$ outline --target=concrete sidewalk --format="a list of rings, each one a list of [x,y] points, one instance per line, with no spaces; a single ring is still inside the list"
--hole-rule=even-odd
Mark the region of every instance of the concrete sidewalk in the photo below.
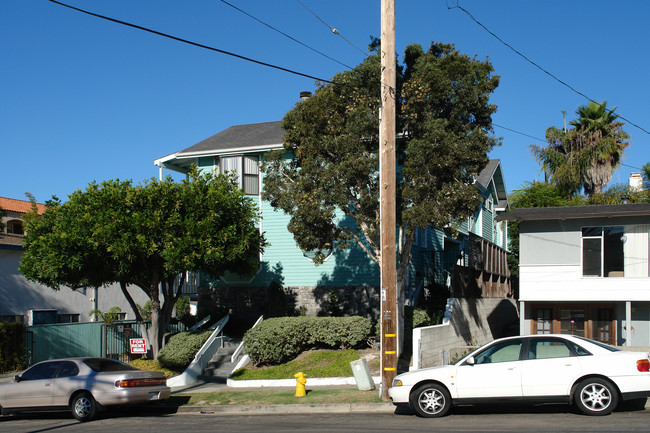
[[[396,408],[392,403],[320,404],[295,403],[295,404],[263,405],[227,405],[209,404],[193,406],[177,406],[177,413],[216,414],[246,414],[250,415],[306,413],[394,413]],[[294,391],[296,386],[272,386],[262,383],[254,387],[236,387],[228,386],[224,383],[200,382],[192,385],[172,388],[172,397],[182,394],[201,393],[228,392],[260,391],[266,390]],[[308,380],[307,391],[319,389],[357,389],[357,385],[332,385],[328,384],[310,385]],[[165,402],[161,402],[163,407],[170,407]]]

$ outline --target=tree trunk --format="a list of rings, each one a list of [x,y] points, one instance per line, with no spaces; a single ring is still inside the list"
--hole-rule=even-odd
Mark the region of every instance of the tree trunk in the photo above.
[[[162,344],[162,338],[164,335],[164,329],[162,333],[159,325],[161,312],[160,305],[160,297],[157,283],[156,286],[151,288],[150,296],[151,300],[151,325],[148,331],[149,339],[150,341],[153,359],[157,359],[158,353]]]

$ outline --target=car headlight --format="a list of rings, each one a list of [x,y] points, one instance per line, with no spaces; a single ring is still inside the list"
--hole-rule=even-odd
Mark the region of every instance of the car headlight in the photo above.
[[[403,385],[401,380],[395,378],[392,383],[392,387],[398,387]]]

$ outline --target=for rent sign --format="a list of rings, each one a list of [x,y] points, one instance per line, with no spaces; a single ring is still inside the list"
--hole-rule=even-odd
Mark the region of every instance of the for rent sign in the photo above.
[[[146,354],[147,352],[146,346],[145,339],[136,339],[132,338],[131,340],[130,338],[130,350],[131,354]]]

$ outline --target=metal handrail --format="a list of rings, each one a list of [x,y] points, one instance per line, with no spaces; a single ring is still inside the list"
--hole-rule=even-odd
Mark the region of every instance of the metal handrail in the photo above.
[[[231,363],[235,363],[238,358],[243,354],[244,346],[244,341],[242,341],[238,346],[236,350],[233,353],[231,357]],[[251,328],[251,329],[255,327],[264,320],[264,316],[262,314],[255,323]]]

